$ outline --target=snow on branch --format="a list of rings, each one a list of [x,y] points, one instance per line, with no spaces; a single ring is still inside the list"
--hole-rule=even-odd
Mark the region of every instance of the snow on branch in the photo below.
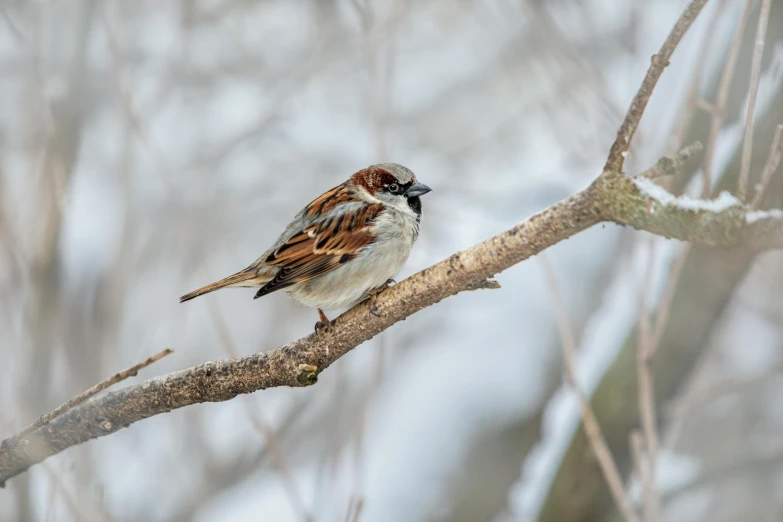
[[[719,213],[724,211],[732,207],[742,207],[742,202],[737,198],[726,191],[722,191],[716,199],[708,200],[691,198],[687,196],[674,196],[659,185],[646,178],[634,178],[633,182],[642,194],[648,198],[651,204],[650,212],[654,214],[656,206],[661,207],[661,206],[672,207],[684,212],[687,211],[701,211]]]
[[[626,176],[608,173],[599,180],[610,196],[607,200],[607,206],[610,210],[608,220],[666,237],[717,247],[744,247],[759,250],[783,248],[783,210],[756,211],[742,203],[738,198],[723,190],[715,199],[700,199],[673,195],[647,177],[630,178]]]

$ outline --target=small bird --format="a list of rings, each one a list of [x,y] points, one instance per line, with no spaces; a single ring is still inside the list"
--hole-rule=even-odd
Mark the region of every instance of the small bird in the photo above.
[[[412,171],[399,164],[386,163],[371,166],[355,173],[344,183],[327,191],[302,209],[275,242],[263,255],[242,271],[182,296],[180,303],[225,287],[260,287],[254,298],[258,298],[278,290],[284,290],[302,305],[318,309],[319,320],[314,327],[317,333],[328,326],[329,321],[323,311],[352,305],[367,298],[371,299],[371,312],[376,316],[375,299],[377,294],[388,286],[406,261],[418,236],[422,210],[420,196],[432,191],[429,187],[417,181]]]

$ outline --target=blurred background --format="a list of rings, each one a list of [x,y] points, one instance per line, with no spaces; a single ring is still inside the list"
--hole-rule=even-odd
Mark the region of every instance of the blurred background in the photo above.
[[[252,290],[225,290],[180,306],[178,296],[244,267],[262,253],[303,205],[367,165],[387,161],[403,163],[435,190],[425,198],[421,237],[398,280],[506,229],[585,186],[599,173],[626,109],[655,53],[687,2],[680,0],[286,0],[60,0],[3,0],[0,11],[0,439],[87,388],[169,346],[176,351],[123,386],[202,362],[267,350],[310,333],[317,316],[280,293],[254,302]],[[654,319],[661,334],[653,364],[661,443],[656,465],[665,521],[783,520],[783,255],[701,249],[609,225],[593,228],[498,276],[503,289],[462,294],[418,313],[343,357],[307,389],[272,389],[224,403],[199,405],[160,415],[58,455],[11,480],[0,493],[0,521],[571,521],[619,520],[584,435],[573,391],[563,381],[562,339],[575,338],[579,386],[594,395],[594,408],[635,507],[641,502],[628,440],[639,425],[636,362],[639,328]],[[751,0],[745,31],[738,33],[746,1],[712,0],[687,35],[655,91],[626,163],[629,174],[640,174],[660,157],[698,139],[706,144],[732,42],[737,41],[736,71],[727,77],[722,124],[711,149],[714,190],[735,188],[759,2]],[[783,3],[773,0],[763,60],[751,173],[757,178],[768,156],[776,124],[783,123]],[[698,169],[665,183],[674,192],[701,193],[703,178]],[[765,206],[783,204],[783,171],[768,189]]]

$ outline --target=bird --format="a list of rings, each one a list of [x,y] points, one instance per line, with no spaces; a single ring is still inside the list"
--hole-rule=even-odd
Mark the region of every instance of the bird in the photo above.
[[[179,302],[185,302],[216,290],[228,287],[259,287],[254,300],[281,289],[301,305],[317,309],[320,320],[314,325],[317,334],[329,327],[330,321],[323,311],[350,306],[371,298],[370,312],[379,316],[375,303],[377,295],[390,285],[407,260],[418,237],[422,211],[421,197],[433,190],[417,180],[413,172],[405,166],[394,163],[380,163],[357,171],[345,182],[327,191],[309,203],[297,214],[270,248],[243,270],[182,296]]]

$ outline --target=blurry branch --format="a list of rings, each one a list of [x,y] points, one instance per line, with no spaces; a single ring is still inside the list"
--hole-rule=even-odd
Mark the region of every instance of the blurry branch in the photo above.
[[[720,0],[713,12],[712,17],[708,22],[706,31],[706,35],[703,39],[696,56],[702,57],[696,65],[690,84],[684,106],[681,111],[682,115],[673,136],[672,143],[673,152],[676,152],[683,144],[688,127],[692,124],[692,120],[695,111],[700,100],[699,93],[705,68],[709,62],[706,58],[708,51],[714,48],[713,42],[716,32],[716,28],[726,6],[727,0]]]
[[[23,472],[31,466],[74,445],[113,433],[135,422],[179,408],[198,403],[227,401],[241,394],[279,386],[300,387],[314,384],[319,374],[355,347],[415,313],[463,291],[499,287],[491,277],[598,223],[608,221],[665,236],[709,246],[767,248],[783,248],[783,211],[751,211],[727,193],[714,201],[691,200],[675,197],[645,178],[630,179],[622,171],[624,156],[657,81],[677,45],[707,0],[694,0],[686,9],[652,63],[619,131],[603,172],[588,188],[563,200],[504,232],[429,267],[383,292],[377,300],[378,317],[369,313],[367,302],[361,303],[335,320],[329,330],[320,335],[311,335],[267,352],[203,364],[116,391],[73,408],[53,420],[47,428],[37,430],[26,437],[25,442],[0,455],[0,483]]]
[[[156,362],[164,357],[174,352],[170,349],[166,349],[131,367],[90,388],[46,414],[40,417],[25,429],[0,443],[0,455],[10,450],[14,449],[20,440],[36,430],[47,425],[58,416],[84,402],[104,390],[130,377],[137,375],[140,370]]]
[[[674,266],[681,274],[676,281],[670,277],[655,323],[653,340],[657,346],[651,368],[655,382],[654,397],[658,404],[668,404],[680,390],[710,341],[712,333],[731,299],[757,257],[758,251],[747,249],[714,249],[692,244]],[[613,498],[603,482],[600,468],[591,456],[591,449],[584,430],[578,430],[573,437],[548,492],[538,520],[542,522],[619,520],[623,517],[613,509]],[[593,393],[591,402],[611,450],[623,475],[627,477],[632,467],[629,433],[641,426],[638,398],[638,362],[636,357],[640,332],[634,328],[626,337],[616,357]],[[783,107],[783,92],[777,91],[764,111],[758,114],[754,125],[758,142],[771,143]],[[738,102],[745,94],[737,89],[731,97],[727,94],[734,72],[727,73],[727,67],[714,73],[718,78],[705,77],[705,88],[727,93],[711,94],[708,99],[725,99],[723,106],[739,112]],[[710,128],[710,113],[695,112],[681,143],[688,143],[697,140],[709,140],[717,132]],[[737,190],[741,158],[740,144],[722,172],[722,179],[711,192],[718,195],[721,190]],[[750,54],[738,61],[734,57],[752,45],[753,34],[746,34],[745,40],[734,41],[719,59],[721,63],[737,62],[737,71],[752,60]],[[771,176],[762,201],[766,207],[783,205],[783,176]],[[781,18],[783,14],[780,3],[773,3],[770,25],[771,41],[778,42],[783,36]],[[768,151],[754,146],[751,172],[763,172]],[[673,191],[681,192],[686,184],[690,170],[670,182]],[[746,78],[750,75],[749,69],[739,76]],[[734,81],[733,86],[744,82]],[[711,157],[708,146],[707,159]]]
[[[688,254],[690,250],[687,244],[679,254],[669,274],[654,322],[648,314],[648,305],[652,292],[654,257],[654,243],[652,243],[648,262],[648,274],[639,309],[638,336],[636,345],[638,401],[642,431],[632,430],[629,440],[635,467],[642,484],[643,502],[646,522],[654,522],[660,519],[661,500],[656,481],[659,444],[653,365],[653,360],[664,331],[667,325],[673,297]]]
[[[526,9],[530,11],[530,15],[534,22],[532,28],[550,40],[549,46],[554,47],[559,62],[565,62],[573,64],[584,79],[587,86],[600,101],[611,117],[622,117],[622,106],[609,96],[610,89],[601,75],[585,60],[575,51],[575,47],[570,43],[560,27],[555,21],[546,6],[546,2],[535,0],[527,0],[524,5]]]
[[[622,476],[610,451],[588,397],[579,385],[576,376],[576,351],[577,343],[569,317],[567,308],[553,272],[547,260],[542,256],[547,281],[554,303],[564,356],[566,381],[577,395],[584,429],[593,452],[598,460],[603,475],[608,485],[614,501],[626,522],[638,522],[639,520],[632,508],[624,490]]]
[[[312,518],[305,506],[296,483],[291,473],[290,468],[281,447],[280,442],[275,432],[265,421],[259,412],[255,410],[250,402],[251,398],[247,396],[249,400],[245,402],[245,406],[248,418],[253,427],[263,439],[271,457],[272,462],[281,479],[292,508],[305,522],[311,522]],[[221,312],[214,302],[210,300],[210,310],[213,321],[224,349],[230,357],[239,357],[239,351]]]
[[[654,326],[652,331],[651,348],[653,355],[657,349],[665,329],[668,325],[669,315],[675,291],[679,282],[681,274],[690,251],[690,245],[686,244],[678,256],[672,268],[666,283],[663,294],[660,300],[659,309],[655,318]]]
[[[754,121],[761,70],[761,62],[767,30],[771,5],[771,0],[762,0],[752,61],[750,84],[748,92],[748,104],[745,125],[745,132],[742,153],[742,160],[737,193],[740,200],[745,201],[749,179],[753,139]]]
[[[37,199],[25,203],[35,209],[35,225],[29,234],[32,250],[26,260],[30,289],[24,295],[22,310],[26,346],[20,352],[26,354],[23,371],[27,378],[19,380],[18,390],[22,413],[31,415],[46,410],[54,382],[52,348],[57,343],[55,323],[61,310],[59,304],[61,294],[60,267],[60,251],[64,228],[64,205],[73,175],[83,135],[83,108],[87,100],[85,96],[88,56],[91,40],[96,0],[82,0],[78,3],[76,24],[73,30],[73,51],[64,55],[65,89],[56,95],[48,96],[44,85],[49,82],[42,76],[46,59],[41,48],[36,44],[37,38],[30,38],[32,60],[38,73],[30,88],[39,90],[40,101],[49,117],[38,124],[46,137],[42,160],[32,177]],[[19,520],[33,519],[33,495],[31,484],[21,480],[16,487]]]
[[[778,472],[783,462],[783,451],[778,445],[769,450],[758,453],[753,453],[746,451],[745,455],[733,456],[725,461],[717,464],[713,464],[693,476],[675,489],[667,492],[665,496],[670,503],[675,498],[724,481],[730,481],[740,476],[754,476],[759,477],[761,482],[771,482]],[[780,517],[773,520],[780,520]]]
[[[203,457],[201,468],[196,474],[199,478],[198,484],[188,488],[188,500],[180,505],[179,509],[165,519],[172,522],[196,521],[200,511],[228,491],[247,480],[249,476],[264,469],[271,459],[268,445],[261,445],[249,448],[235,456],[229,456],[223,453],[214,456],[211,451],[205,451],[206,444],[199,440],[198,451]],[[281,421],[277,424],[275,437],[279,440],[289,433],[292,427],[301,417],[306,410],[305,405],[296,400]],[[195,436],[202,436],[202,432],[194,431]],[[154,517],[149,515],[146,520],[150,520]]]
[[[112,518],[102,507],[97,505],[93,502],[85,502],[84,495],[78,496],[73,494],[69,489],[69,484],[73,488],[72,482],[64,479],[58,471],[48,464],[43,464],[43,467],[49,477],[51,483],[54,487],[52,489],[52,496],[49,500],[49,509],[52,509],[54,502],[54,495],[58,494],[67,508],[73,519],[84,522],[111,522]]]
[[[703,172],[704,176],[704,184],[701,196],[705,197],[711,192],[712,177],[712,169],[717,141],[723,122],[729,97],[729,92],[743,40],[743,36],[751,8],[752,0],[746,0],[744,11],[731,45],[727,61],[721,77],[715,102],[711,106],[711,120],[709,136],[707,143]]]
[[[645,457],[644,444],[644,439],[640,430],[634,428],[629,435],[629,443],[635,473],[640,480],[642,487],[642,506],[644,510],[644,522],[657,522],[660,509],[660,496],[654,483],[654,471],[651,467],[652,460],[649,455]]]
[[[651,367],[655,350],[651,323],[648,311],[648,304],[651,298],[654,275],[655,251],[655,238],[651,238],[645,282],[640,298],[637,326],[639,333],[636,347],[638,398],[638,407],[640,412],[643,435],[639,430],[634,430],[631,434],[630,444],[633,458],[641,481],[644,500],[644,522],[657,522],[660,509],[660,497],[655,482],[658,453],[658,428],[656,420],[656,408],[654,394],[654,380]]]
[[[167,193],[167,199],[175,199],[171,197],[178,192],[171,180],[176,179],[171,163],[165,156],[163,149],[155,140],[134,106],[133,94],[126,84],[125,77],[126,66],[118,38],[116,29],[112,22],[113,17],[110,11],[119,9],[117,3],[107,2],[103,7],[101,12],[111,58],[111,67],[113,84],[118,104],[129,127],[148,151],[157,168],[153,169],[159,174],[159,178]]]
[[[699,142],[695,142],[680,151],[672,157],[663,157],[659,159],[653,167],[641,174],[641,176],[650,179],[654,179],[663,176],[672,176],[684,173],[686,162],[702,150],[704,146]]]
[[[49,476],[52,483],[55,487],[52,489],[53,493],[59,492],[64,503],[75,520],[84,520],[88,518],[80,507],[77,501],[73,497],[67,486],[63,480],[55,470],[46,463],[42,466]]]
[[[706,388],[694,391],[682,397],[676,399],[666,407],[666,413],[672,417],[686,418],[701,407],[713,402],[731,395],[737,395],[768,384],[769,380],[780,377],[783,373],[783,363],[777,363],[769,368],[765,368],[762,372],[751,377],[721,381]]]
[[[758,208],[762,201],[764,194],[766,188],[769,184],[773,175],[777,169],[783,156],[783,124],[779,124],[776,129],[773,140],[768,159],[766,163],[759,183],[756,188],[756,193],[751,206],[753,208]]]

